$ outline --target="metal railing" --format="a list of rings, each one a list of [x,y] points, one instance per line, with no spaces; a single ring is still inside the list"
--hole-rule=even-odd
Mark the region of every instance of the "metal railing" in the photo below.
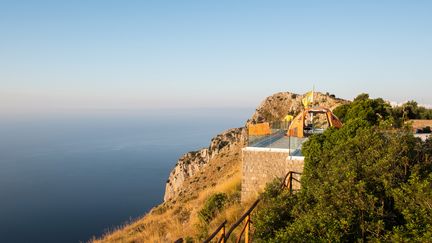
[[[259,147],[264,147],[268,146],[277,140],[285,135],[290,124],[290,122],[279,121],[275,121],[273,122],[269,122],[270,133],[265,135],[252,135],[248,133],[248,146]]]
[[[280,189],[281,190],[285,188],[288,188],[291,194],[292,193],[294,192],[293,186],[293,183],[291,182],[295,181],[299,183],[301,183],[300,180],[299,180],[292,175],[301,175],[301,173],[292,171],[291,171],[287,173],[281,184]],[[286,183],[286,182],[288,178],[288,183]]]
[[[225,226],[227,222],[226,219],[207,239],[203,242],[207,243],[211,242],[217,235],[221,235],[220,236],[217,241],[218,243],[222,242],[223,243],[227,242],[229,238],[235,229],[244,221],[245,221],[244,225],[236,241],[237,243],[241,242],[243,235],[245,236],[245,243],[250,243],[250,233],[252,221],[251,220],[251,214],[253,210],[254,210],[261,200],[259,197],[249,208],[231,227],[225,235]],[[300,180],[294,177],[294,175],[302,175],[299,172],[289,171],[284,177],[279,187],[279,192],[283,190],[284,188],[288,188],[290,193],[294,193],[293,185],[293,181],[300,183]]]
[[[277,122],[275,123],[269,123],[270,129],[268,134],[262,135],[251,135],[248,129],[248,137],[247,142],[248,140],[247,147],[267,148],[290,149],[290,156],[301,156],[301,145],[308,139],[305,137],[299,137],[289,136],[287,133],[287,127],[290,123],[285,122],[286,125],[282,125]]]

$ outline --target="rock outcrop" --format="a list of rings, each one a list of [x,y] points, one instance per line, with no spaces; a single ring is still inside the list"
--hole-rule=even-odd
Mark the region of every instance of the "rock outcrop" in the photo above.
[[[304,109],[303,108],[302,100],[305,96],[289,92],[279,92],[268,97],[259,105],[255,112],[252,116],[247,122],[247,124],[253,124],[257,123],[266,122],[280,121],[288,114],[295,116]],[[314,101],[312,105],[323,106],[328,108],[333,109],[339,105],[344,104],[349,102],[349,101],[337,98],[333,95],[320,93],[321,92],[314,92]]]
[[[186,153],[180,158],[171,172],[167,181],[165,190],[164,201],[168,201],[176,197],[182,189],[184,181],[188,178],[191,177],[200,171],[208,164],[210,160],[224,152],[232,150],[234,146],[244,146],[247,138],[245,128],[233,128],[225,131],[212,139],[208,148],[204,148],[200,150]]]

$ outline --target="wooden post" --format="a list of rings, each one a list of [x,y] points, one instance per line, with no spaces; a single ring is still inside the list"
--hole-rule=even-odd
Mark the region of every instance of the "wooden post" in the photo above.
[[[246,225],[245,236],[245,243],[249,243],[249,239],[250,223],[250,213],[247,217]]]
[[[222,239],[221,242],[224,243],[225,243],[225,224],[224,224],[222,229],[221,238]]]
[[[289,179],[289,192],[292,193],[292,183],[293,179],[292,181],[293,177],[292,179],[293,174],[294,173],[290,172]]]

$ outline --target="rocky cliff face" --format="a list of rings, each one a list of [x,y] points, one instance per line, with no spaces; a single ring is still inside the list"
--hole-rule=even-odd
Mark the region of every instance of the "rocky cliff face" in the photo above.
[[[186,153],[180,158],[172,171],[166,184],[166,188],[164,198],[165,202],[175,198],[180,194],[187,178],[189,178],[200,172],[203,168],[207,166],[211,160],[218,156],[228,155],[230,151],[246,146],[247,140],[247,135],[246,128],[230,129],[218,135],[212,139],[208,148],[204,148],[200,150]],[[281,121],[287,114],[296,115],[304,108],[301,101],[304,96],[288,92],[280,92],[266,98],[259,106],[246,124],[253,123]],[[324,94],[316,92],[314,98],[314,105],[318,105],[328,107],[332,109],[341,104],[347,103],[348,101],[336,98],[328,94]]]
[[[180,158],[172,171],[166,184],[164,199],[165,202],[176,197],[181,190],[186,179],[193,176],[204,168],[210,161],[210,160],[224,152],[232,150],[234,146],[244,146],[247,138],[245,128],[233,128],[235,129],[230,129],[218,135],[212,139],[208,148],[204,148],[200,150],[186,153]]]

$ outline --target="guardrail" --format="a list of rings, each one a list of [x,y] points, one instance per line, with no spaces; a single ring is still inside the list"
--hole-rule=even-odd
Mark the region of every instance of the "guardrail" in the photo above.
[[[248,137],[247,142],[248,140],[248,146],[257,147],[266,147],[286,134],[288,128],[291,123],[287,121],[274,121],[272,122],[268,122],[253,124],[248,125],[247,129],[248,131],[247,135]],[[252,129],[251,126],[253,127],[257,126],[261,129]]]
[[[300,180],[299,180],[292,176],[295,175],[301,175],[301,173],[292,171],[291,171],[287,173],[283,180],[281,184],[280,189],[281,190],[286,187],[289,189],[290,193],[294,192],[293,187],[292,181],[297,181],[295,182],[301,183]],[[286,183],[286,182],[288,178],[288,183]]]
[[[245,233],[245,242],[249,242],[249,234],[251,222],[250,217],[251,219],[251,212],[253,211],[260,201],[260,199],[257,199],[252,205],[231,227],[227,234],[226,234],[223,242],[226,242],[229,238],[232,232],[242,223],[245,218],[246,220],[245,225],[240,234],[238,237],[236,242],[240,242],[242,237],[243,233]]]
[[[220,237],[218,241],[216,242],[224,242],[225,236],[225,226],[227,222],[227,220],[224,220],[221,225],[216,229],[213,234],[209,236],[204,242],[205,243],[209,243],[214,237],[220,233]]]
[[[208,243],[212,241],[217,235],[221,235],[220,236],[217,241],[219,243],[225,243],[229,238],[235,229],[244,221],[245,221],[244,225],[236,241],[237,243],[241,242],[244,233],[245,237],[245,243],[250,243],[250,228],[252,223],[251,218],[251,213],[256,207],[259,203],[261,199],[259,197],[249,208],[231,227],[225,235],[225,226],[227,222],[226,219],[203,243]],[[296,181],[300,183],[301,182],[292,175],[302,175],[298,172],[290,171],[284,177],[279,188],[280,191],[285,188],[289,188],[290,193],[294,193],[292,181]]]

